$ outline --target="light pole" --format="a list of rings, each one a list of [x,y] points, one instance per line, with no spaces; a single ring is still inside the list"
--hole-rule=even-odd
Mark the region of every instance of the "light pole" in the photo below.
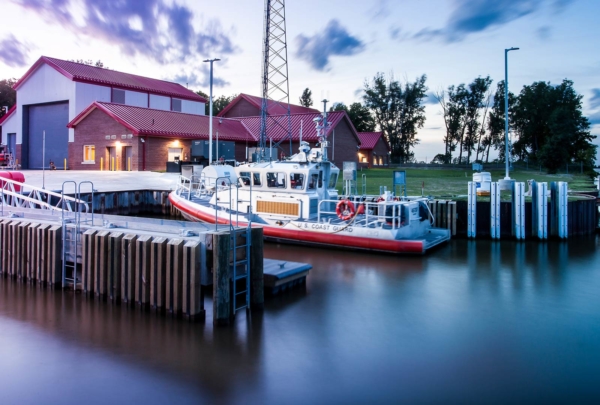
[[[508,69],[507,56],[509,51],[518,50],[520,49],[516,47],[512,47],[505,50],[505,163],[506,167],[505,180],[510,180],[509,171],[509,148],[508,144],[509,132],[509,118],[508,95]]]
[[[209,99],[210,97],[209,104],[209,165],[213,164],[212,163],[212,129],[213,107],[213,97],[212,93],[213,81],[213,62],[221,60],[217,58],[207,59],[202,62],[210,62],[210,84]]]

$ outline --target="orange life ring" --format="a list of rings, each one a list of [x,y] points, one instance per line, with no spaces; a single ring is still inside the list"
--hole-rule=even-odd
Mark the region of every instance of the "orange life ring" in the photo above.
[[[354,215],[356,211],[354,204],[351,201],[347,200],[340,200],[336,206],[336,213],[339,218],[344,221],[351,219]]]

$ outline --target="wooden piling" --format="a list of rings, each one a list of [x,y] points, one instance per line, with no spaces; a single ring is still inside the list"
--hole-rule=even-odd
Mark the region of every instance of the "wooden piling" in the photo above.
[[[197,241],[188,241],[183,247],[183,285],[182,310],[185,316],[191,320],[205,320],[204,299],[201,286],[201,265],[200,261],[201,253],[201,244]]]
[[[135,278],[136,242],[137,236],[132,234],[127,234],[122,238],[121,253],[121,274],[122,278],[121,283],[121,296],[124,303],[130,304],[135,302],[135,286],[136,276]]]
[[[147,308],[150,304],[150,258],[152,237],[147,235],[141,235],[136,241],[136,250],[135,255],[136,259],[135,264],[136,283],[135,300],[137,304],[143,308]]]
[[[17,277],[19,257],[17,253],[18,245],[18,241],[17,237],[18,233],[19,221],[12,221],[9,225],[9,231],[8,236],[10,241],[9,244],[9,251],[10,255],[8,271],[8,275],[11,277]]]
[[[121,298],[121,249],[123,234],[119,232],[114,232],[109,235],[108,254],[108,267],[107,272],[108,284],[107,288],[108,298],[116,302],[120,302]]]
[[[213,325],[228,325],[232,320],[232,313],[231,286],[230,282],[231,278],[230,255],[230,233],[226,231],[210,233],[213,235]]]
[[[31,223],[27,230],[28,234],[27,237],[29,245],[27,255],[27,266],[26,276],[28,281],[32,282],[37,280],[37,265],[38,261],[37,256],[39,252],[37,246],[38,239],[37,236],[37,230],[40,224],[35,223]]]
[[[49,263],[48,248],[48,232],[51,226],[52,225],[46,224],[41,224],[37,229],[37,233],[36,237],[37,241],[37,266],[36,264],[37,282],[45,284],[48,282],[48,267]]]
[[[101,299],[105,297],[107,293],[107,276],[108,244],[108,239],[109,231],[100,231],[95,236],[95,248],[94,273],[95,295]]]
[[[183,276],[183,256],[182,258],[184,241],[180,239],[171,239],[166,246],[167,250],[166,261],[166,310],[170,313],[176,316],[181,314],[182,310],[182,304],[183,286],[182,282]]]
[[[165,294],[166,290],[165,286],[166,270],[166,248],[167,240],[163,237],[157,237],[152,240],[151,247],[150,270],[150,302],[151,308],[160,311],[165,310]]]
[[[93,293],[95,289],[94,264],[95,262],[95,244],[97,231],[93,229],[88,229],[83,233],[82,238],[82,277],[83,293],[88,294]]]
[[[58,288],[61,287],[62,277],[62,226],[51,226],[48,230],[48,253],[47,281],[50,286],[54,288]]]
[[[263,267],[264,259],[264,245],[263,228],[259,227],[251,229],[250,267],[250,274],[251,278],[250,285],[250,306],[251,310],[262,310],[264,307],[264,271]]]
[[[16,243],[17,267],[16,271],[18,279],[26,279],[27,275],[27,257],[29,249],[28,248],[28,235],[29,233],[28,228],[31,223],[21,221],[17,228]]]

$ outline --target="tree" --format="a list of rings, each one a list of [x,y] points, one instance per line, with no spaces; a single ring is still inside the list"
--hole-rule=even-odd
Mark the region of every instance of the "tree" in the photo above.
[[[425,120],[425,108],[421,101],[426,97],[426,74],[419,77],[412,83],[407,82],[403,84],[395,80],[392,75],[388,80],[382,73],[377,73],[371,83],[365,82],[364,86],[365,92],[363,98],[366,107],[370,109],[374,114],[377,125],[384,134],[391,147],[391,158],[393,162],[409,162],[415,154],[411,150],[419,141],[416,137],[417,130],[423,127]]]
[[[375,129],[375,122],[373,117],[369,109],[365,106],[358,102],[356,102],[351,104],[349,108],[343,103],[337,103],[332,106],[329,111],[346,111],[351,121],[357,132],[373,132]]]
[[[104,66],[103,62],[100,60],[95,61],[97,62],[92,62],[94,61],[90,59],[86,60],[80,59],[75,60],[71,59],[70,62],[73,62],[87,65],[96,67],[108,69],[108,67]]]
[[[596,146],[591,143],[597,137],[589,133],[590,124],[587,118],[582,114],[582,96],[574,90],[572,81],[565,79],[561,84],[555,86],[545,82],[536,82],[528,86],[524,86],[517,99],[512,114],[512,126],[518,138],[513,144],[514,151],[521,159],[528,158],[541,164],[551,173],[555,173],[558,169],[573,161],[580,162],[587,168],[593,168],[596,154]]]
[[[488,133],[486,137],[482,140],[482,145],[484,146],[485,162],[489,163],[489,153],[492,148],[499,151],[499,160],[503,162],[505,153],[505,92],[504,81],[498,82],[496,92],[493,98],[491,110],[488,115],[487,125]],[[511,92],[509,92],[509,120],[511,119],[512,111],[516,101],[515,95]]]
[[[7,111],[4,110],[3,107],[8,107],[8,110],[16,104],[16,92],[13,88],[17,81],[17,80],[13,78],[11,79],[6,79],[0,80],[0,117],[5,115]]]
[[[306,88],[299,99],[300,105],[304,107],[311,107],[313,104],[312,95],[312,91],[308,88]]]

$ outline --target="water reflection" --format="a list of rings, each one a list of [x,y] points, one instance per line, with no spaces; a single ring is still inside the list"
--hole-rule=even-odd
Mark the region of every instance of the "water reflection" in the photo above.
[[[53,346],[52,372],[70,376],[83,359],[97,372],[78,376],[78,383],[85,392],[95,389],[97,402],[114,402],[110,392],[103,393],[104,359],[113,359],[107,374],[125,376],[111,381],[121,393],[135,386],[157,385],[146,389],[145,403],[165,403],[159,392],[177,393],[172,402],[245,403],[312,403],[485,402],[581,402],[600,397],[597,381],[600,374],[600,249],[600,238],[583,238],[561,242],[504,242],[455,240],[426,256],[399,257],[270,244],[266,245],[265,256],[273,259],[309,262],[314,266],[304,287],[268,299],[264,313],[238,316],[234,328],[213,328],[209,314],[206,324],[196,324],[98,302],[70,294],[46,290],[0,278],[0,356],[0,374],[9,375],[17,364],[31,364],[46,356],[33,349],[55,339],[63,346]],[[52,403],[43,391],[37,392],[24,381],[47,380],[48,369],[28,368],[13,385],[0,386],[4,398],[19,398],[25,389],[36,402]],[[36,334],[14,327],[15,322],[35,328]],[[30,357],[10,357],[24,346]],[[207,314],[213,313],[207,296]],[[80,398],[61,402],[80,403]],[[149,380],[145,373],[159,377]]]

